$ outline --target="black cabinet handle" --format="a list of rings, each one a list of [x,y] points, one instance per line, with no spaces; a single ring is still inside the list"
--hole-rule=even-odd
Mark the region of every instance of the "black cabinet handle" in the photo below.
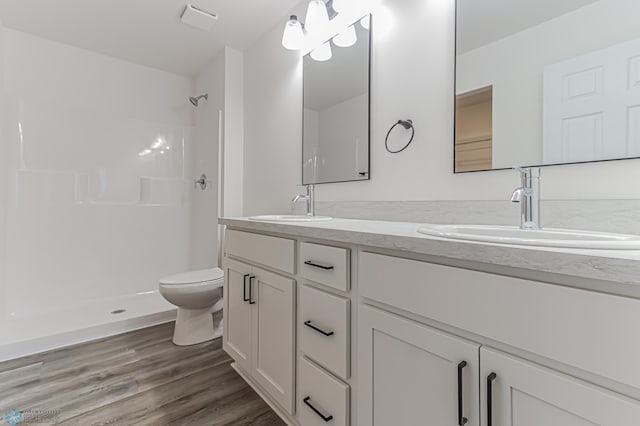
[[[247,296],[247,279],[250,275],[251,274],[246,274],[244,275],[243,292],[243,301],[245,302],[249,301],[249,298]]]
[[[324,265],[316,263],[311,260],[307,260],[309,261],[305,261],[304,264],[310,266],[318,268],[325,270],[333,270],[334,268],[334,266],[328,265]]]
[[[252,276],[249,277],[249,304],[253,304],[257,303],[253,300],[253,281],[256,277],[252,275]]]
[[[334,333],[333,331],[327,332],[313,325],[312,325],[310,320],[304,322],[304,325],[327,337],[330,336],[334,335]]]
[[[486,395],[487,403],[487,426],[492,426],[492,383],[497,377],[496,373],[493,372],[487,376],[487,397]]]
[[[457,376],[458,382],[458,425],[461,426],[465,425],[469,420],[463,416],[463,378],[462,376],[463,370],[467,365],[467,361],[463,361],[458,364],[458,378]]]
[[[316,408],[309,402],[310,398],[311,397],[307,396],[303,400],[304,403],[320,417],[326,422],[332,421],[333,417],[332,415],[326,416],[325,416]]]

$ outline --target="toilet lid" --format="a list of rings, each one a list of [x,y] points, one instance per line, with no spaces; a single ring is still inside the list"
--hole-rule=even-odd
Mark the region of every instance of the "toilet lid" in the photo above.
[[[160,284],[167,285],[172,285],[193,284],[219,280],[225,277],[222,269],[218,268],[211,268],[213,269],[198,270],[172,275],[164,278],[160,280]]]

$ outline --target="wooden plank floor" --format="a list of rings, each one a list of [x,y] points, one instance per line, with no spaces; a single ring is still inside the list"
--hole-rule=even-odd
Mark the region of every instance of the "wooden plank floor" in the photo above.
[[[31,420],[38,419],[38,424],[87,426],[138,425],[182,425],[211,426],[228,425],[279,426],[284,424],[275,414],[230,366],[231,360],[221,348],[221,339],[188,347],[179,347],[172,344],[173,322],[96,341],[0,363],[0,424],[9,410],[31,410]]]

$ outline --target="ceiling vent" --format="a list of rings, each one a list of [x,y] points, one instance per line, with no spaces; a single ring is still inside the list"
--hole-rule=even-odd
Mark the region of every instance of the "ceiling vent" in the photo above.
[[[201,30],[206,31],[210,30],[218,19],[218,16],[215,14],[207,12],[194,6],[188,3],[185,8],[180,17],[182,23]]]

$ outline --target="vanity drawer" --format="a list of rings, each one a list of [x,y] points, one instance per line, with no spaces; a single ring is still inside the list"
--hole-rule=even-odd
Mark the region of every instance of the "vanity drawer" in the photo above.
[[[295,241],[288,239],[234,230],[226,230],[224,246],[226,254],[258,264],[286,272],[291,274],[295,273]]]
[[[323,284],[336,289],[347,292],[350,288],[349,277],[349,249],[334,247],[304,242],[300,246],[300,274],[308,280]]]
[[[365,252],[359,256],[359,285],[363,296],[494,340],[640,389],[640,368],[633,368],[640,358],[640,345],[633,342],[640,333],[640,300],[533,281]]]
[[[300,289],[299,315],[300,321],[299,327],[300,331],[300,348],[303,353],[313,360],[343,379],[347,379],[350,374],[350,355],[349,351],[350,333],[350,300],[321,291],[307,285],[302,285]]]
[[[319,426],[329,424],[336,426],[345,426],[349,425],[350,407],[350,397],[349,386],[322,370],[307,359],[302,357],[299,367],[298,398],[298,413],[301,426]]]

